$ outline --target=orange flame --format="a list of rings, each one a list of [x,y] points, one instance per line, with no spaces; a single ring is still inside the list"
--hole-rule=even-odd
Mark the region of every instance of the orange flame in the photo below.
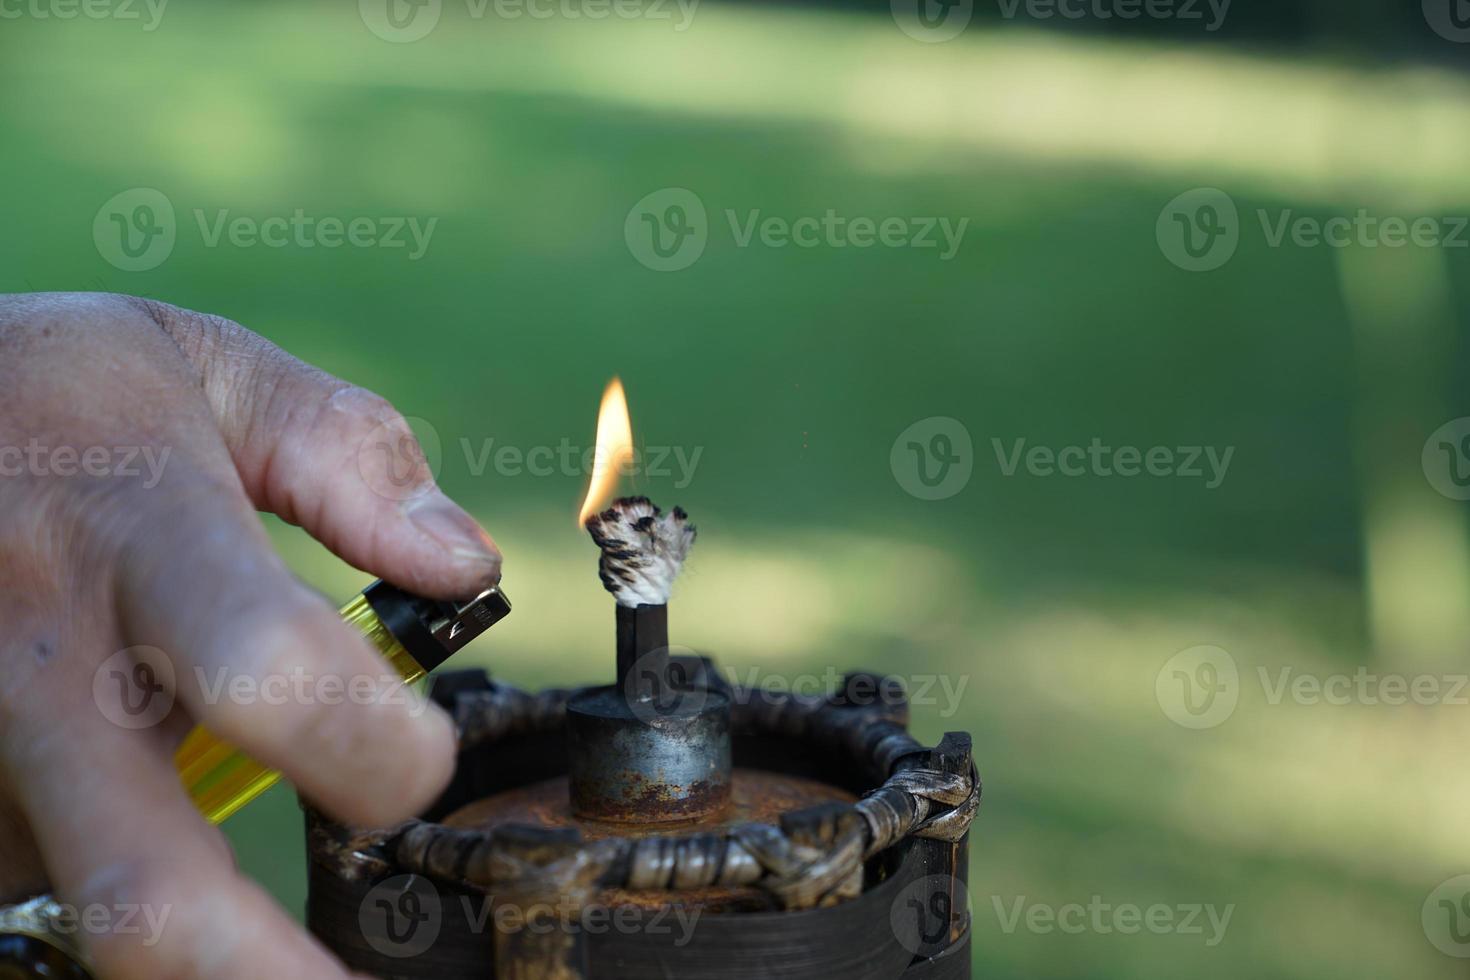
[[[578,527],[583,526],[589,517],[601,510],[616,492],[620,471],[632,461],[634,451],[629,414],[621,380],[614,376],[603,393],[598,417],[594,458],[590,483],[578,516]]]

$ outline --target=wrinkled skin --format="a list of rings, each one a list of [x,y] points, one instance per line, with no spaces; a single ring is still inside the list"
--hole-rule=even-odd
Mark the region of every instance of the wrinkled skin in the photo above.
[[[0,295],[0,787],[0,900],[48,886],[73,906],[137,904],[168,912],[162,931],[109,929],[82,934],[103,980],[335,978],[347,973],[255,885],[238,874],[224,838],[190,805],[171,760],[183,733],[199,722],[288,776],[304,794],[337,818],[365,825],[389,825],[425,807],[448,784],[453,762],[453,729],[441,711],[388,692],[390,669],[323,599],[296,581],[273,551],[255,511],[269,511],[301,526],[349,563],[427,596],[463,598],[500,580],[500,556],[489,536],[437,489],[421,453],[362,452],[364,444],[416,447],[407,425],[385,400],[306,365],[235,323],[143,300],[99,294]],[[134,730],[114,723],[109,684],[93,687],[104,661],[138,645],[162,650],[175,668],[173,708],[161,723]],[[283,703],[212,697],[193,678],[223,670],[258,680],[284,674],[375,680],[372,699],[286,698]],[[109,473],[83,472],[62,447],[93,452],[93,470],[108,453]],[[146,447],[163,466],[123,465],[123,447]],[[39,465],[16,454],[28,445],[48,451]]]

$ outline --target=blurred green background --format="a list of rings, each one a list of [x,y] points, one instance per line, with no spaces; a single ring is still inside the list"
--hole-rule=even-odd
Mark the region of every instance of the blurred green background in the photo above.
[[[614,373],[625,379],[638,442],[699,454],[692,476],[644,474],[624,486],[689,509],[702,534],[673,611],[676,640],[714,653],[742,679],[779,680],[865,667],[944,682],[914,714],[919,735],[972,730],[986,794],[971,844],[976,977],[1452,977],[1465,969],[1430,943],[1420,911],[1439,883],[1470,870],[1464,831],[1466,707],[1274,700],[1258,674],[1452,676],[1465,671],[1470,595],[1464,503],[1437,492],[1420,453],[1436,428],[1470,411],[1466,396],[1469,278],[1464,246],[1273,245],[1267,228],[1285,216],[1449,217],[1470,213],[1470,81],[1453,66],[1457,43],[1430,32],[1383,60],[1365,43],[1223,43],[1186,28],[1148,34],[990,15],[943,44],[916,40],[889,11],[700,3],[692,19],[510,19],[452,2],[422,40],[385,40],[353,4],[173,2],[158,21],[24,16],[0,22],[0,289],[124,291],[232,317],[324,368],[389,396],[427,437],[443,483],[501,543],[516,614],[461,656],[522,687],[603,679],[611,663],[610,606],[574,517],[586,480],[578,471],[539,476],[477,462],[488,448],[590,447],[599,393]],[[727,218],[820,216],[969,219],[956,256],[920,248],[739,245]],[[1225,479],[1007,473],[996,447],[1086,445],[1095,437],[1112,446],[1234,447]],[[292,216],[438,219],[421,259],[405,248],[209,245],[197,218]],[[1225,937],[1007,929],[1012,908],[1089,902],[1234,906]],[[299,913],[305,889],[298,812],[281,788],[229,824],[243,867]],[[1155,686],[1175,654],[1204,644],[1225,649],[1239,668],[1238,706],[1227,721],[1198,731],[1171,722]],[[953,417],[971,439],[969,483],[945,500],[921,500],[892,448],[909,425]],[[705,252],[688,268],[660,273],[639,260],[640,201],[663,188],[687,188],[705,208]],[[1201,186],[1221,189],[1237,210],[1238,248],[1218,269],[1186,271],[1168,241],[1170,201]],[[130,272],[106,239],[108,202],[138,187],[157,190],[175,210],[175,247],[154,267]],[[314,586],[343,599],[367,581],[294,529],[271,523],[282,551]]]

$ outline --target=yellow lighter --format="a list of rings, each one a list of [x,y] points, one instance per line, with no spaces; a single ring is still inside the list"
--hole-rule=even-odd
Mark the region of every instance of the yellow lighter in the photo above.
[[[360,631],[408,683],[419,679],[511,612],[510,604],[499,588],[492,588],[465,602],[426,600],[378,580],[341,609],[342,618]],[[182,782],[201,813],[214,824],[224,821],[279,780],[280,774],[267,769],[199,726],[189,734],[175,756]]]

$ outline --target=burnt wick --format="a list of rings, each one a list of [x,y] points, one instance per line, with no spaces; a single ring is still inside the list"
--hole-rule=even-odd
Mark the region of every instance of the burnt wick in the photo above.
[[[645,497],[619,498],[607,509],[587,519],[585,527],[601,551],[599,574],[604,587],[613,595],[620,606],[635,608],[640,605],[665,605],[669,600],[673,584],[694,542],[697,532],[682,509],[677,507],[666,514]]]

